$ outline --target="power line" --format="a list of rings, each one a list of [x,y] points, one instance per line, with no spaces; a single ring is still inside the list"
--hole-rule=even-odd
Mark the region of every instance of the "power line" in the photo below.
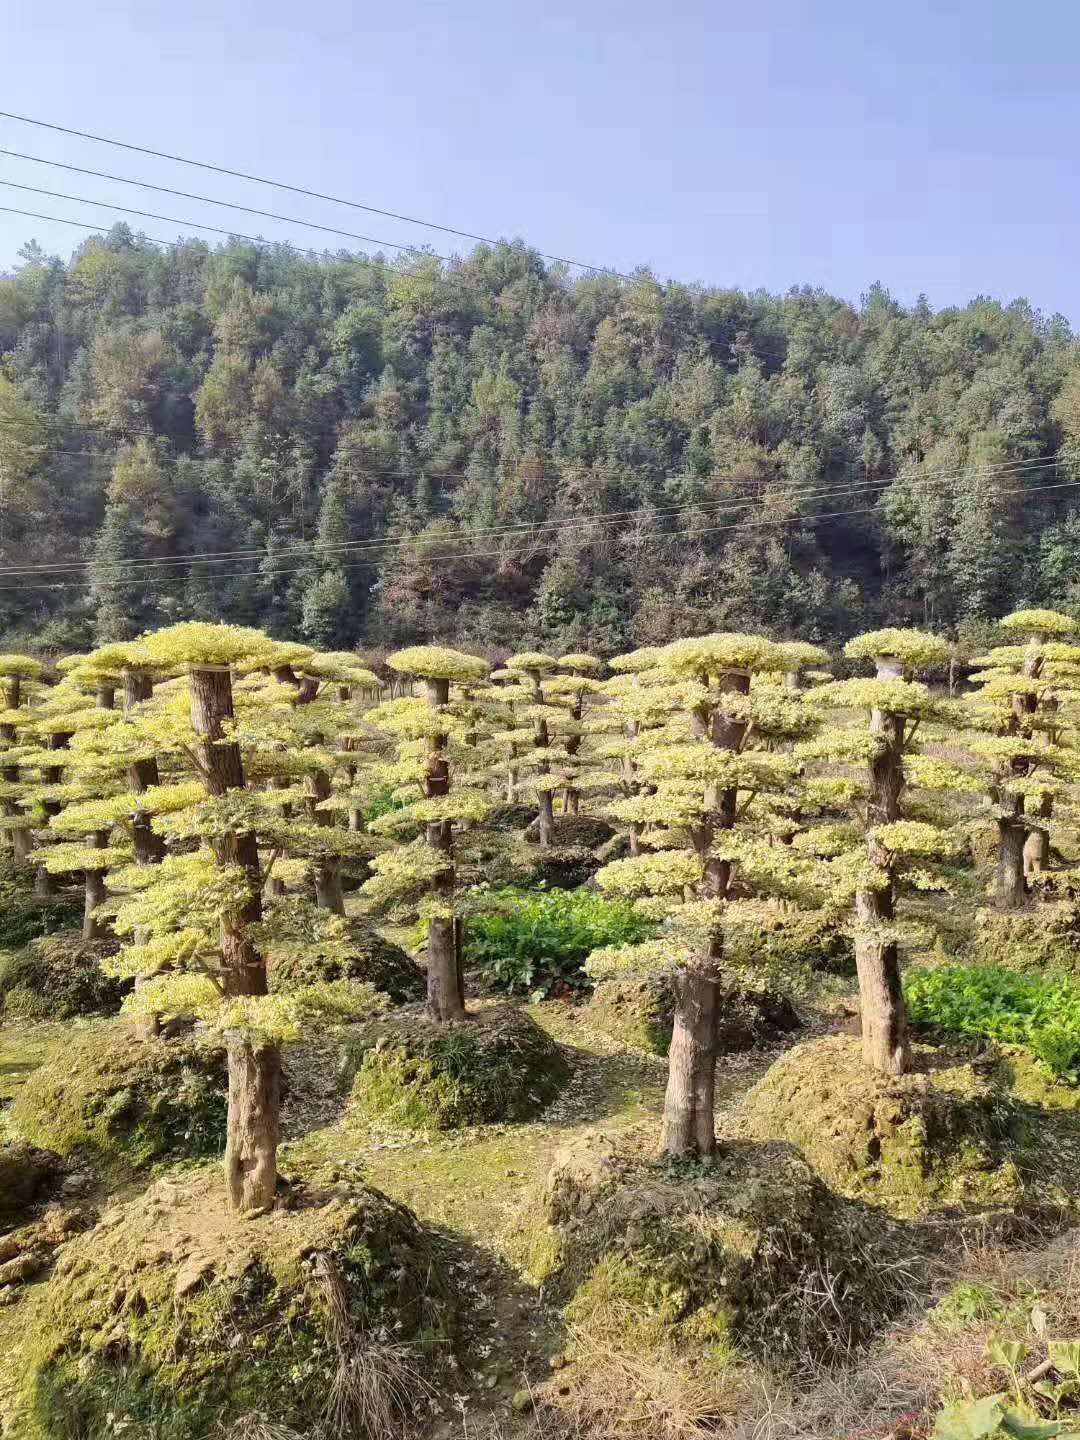
[[[310,198],[336,204],[492,246],[497,246],[504,242],[479,234],[291,184],[149,148],[9,112],[0,111],[0,117],[122,149],[255,183]],[[633,277],[614,270],[550,253],[537,251],[542,258],[594,273],[610,275],[627,281]]]
[[[553,539],[571,529],[627,523],[640,516],[649,518],[650,523],[695,512],[749,507],[774,498],[766,494],[747,498],[695,502],[673,507],[645,506],[623,511],[601,512],[469,531],[464,537],[470,544],[482,539],[523,539],[550,531]],[[273,554],[282,557],[302,555],[315,560],[363,550],[376,553],[378,560],[395,553],[408,554],[418,541],[417,535],[342,542],[327,544],[316,541],[281,548]],[[242,559],[272,559],[263,548],[241,550],[190,552],[170,557],[145,557],[107,563],[110,570],[121,570],[151,578],[157,567],[202,564],[221,564]],[[1009,462],[1002,465],[936,472],[930,482],[937,486],[960,476],[1015,478],[1019,473],[1057,467],[1060,461],[1052,457],[1037,460]],[[876,480],[845,482],[817,490],[804,488],[780,492],[775,498],[783,501],[833,499],[862,490],[886,488],[902,476]],[[92,561],[18,567],[0,567],[0,576],[12,577],[47,572],[87,570],[96,563]],[[791,520],[819,518],[814,516],[793,516]],[[1025,487],[1024,494],[1040,487]]]
[[[226,228],[151,212],[135,208],[29,185],[9,180],[0,179],[0,184],[6,187],[81,204],[165,222],[193,229],[199,229],[230,238],[238,238],[259,245],[278,245],[301,255],[318,256],[324,253],[311,248],[301,247],[286,241],[272,241]],[[420,247],[380,241],[369,238],[368,244],[385,244],[404,252],[416,252]],[[449,257],[426,249],[421,252],[448,263]]]
[[[285,215],[225,200],[95,170],[0,147],[0,154],[89,176],[104,179],[161,193],[227,208],[244,213],[316,230],[360,242],[409,252],[417,249],[416,245],[389,241],[293,216]],[[448,261],[449,257],[437,256],[441,260]],[[65,195],[61,198],[77,199]],[[96,204],[104,202],[85,201]]]
[[[93,224],[8,206],[0,206],[0,212],[12,214],[68,226],[102,234],[108,234],[112,227]],[[142,239],[147,243],[170,249],[182,248],[192,243],[192,239],[179,241],[167,241],[142,234]],[[255,242],[266,244],[275,242]]]
[[[679,529],[671,531],[653,530],[638,533],[636,538],[654,540],[694,539],[707,534],[773,527],[797,523],[812,524],[823,520],[879,512],[876,505],[810,515],[797,515],[771,520],[742,521],[726,525]],[[517,550],[458,551],[440,555],[425,555],[420,558],[426,563],[457,562],[488,558],[504,559],[517,554],[532,554],[545,546],[539,542]],[[261,567],[197,577],[215,581],[226,579],[272,579],[280,576],[305,573],[309,567],[301,566],[264,571]],[[0,586],[0,591],[55,590],[84,589],[84,582],[58,582],[51,584]],[[1023,488],[998,493],[1026,495],[1080,486],[1080,480]],[[139,577],[121,578],[94,582],[95,589],[139,584]],[[377,565],[383,557],[377,556],[369,560],[354,561],[337,568],[344,570],[356,570]],[[189,574],[149,576],[156,583],[174,578],[187,582],[192,578]]]

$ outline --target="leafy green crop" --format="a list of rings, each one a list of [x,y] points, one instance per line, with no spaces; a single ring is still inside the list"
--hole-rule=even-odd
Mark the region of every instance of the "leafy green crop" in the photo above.
[[[490,982],[509,992],[537,990],[547,994],[562,987],[580,990],[592,985],[583,967],[586,957],[597,947],[641,941],[653,933],[655,925],[637,913],[631,901],[582,890],[523,890],[509,887],[472,893],[472,912],[466,922],[466,961],[479,968]]]
[[[1023,1045],[1032,1050],[1056,1075],[1076,1080],[1080,1071],[1080,982],[1070,976],[1019,972],[994,966],[948,966],[914,972],[907,980],[905,989],[910,1019],[915,1027],[928,1031],[945,1031]]]

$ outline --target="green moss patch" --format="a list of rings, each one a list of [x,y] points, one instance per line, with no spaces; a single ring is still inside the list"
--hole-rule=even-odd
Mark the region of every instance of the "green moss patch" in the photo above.
[[[877,1073],[864,1064],[858,1036],[829,1036],[797,1047],[781,1058],[747,1095],[736,1118],[737,1133],[764,1140],[788,1140],[797,1146],[820,1177],[846,1194],[871,1198],[898,1213],[913,1213],[930,1205],[965,1203],[989,1206],[1027,1201],[1070,1206],[1080,1144],[1080,1121],[1067,1105],[1045,1106],[1054,1085],[1048,1074],[1042,1100],[1038,1098],[1038,1076],[1009,1056],[987,1055],[973,1059],[961,1053],[916,1046],[913,1073],[896,1078]]]
[[[416,1373],[431,1377],[432,1357],[444,1353],[454,1328],[437,1249],[410,1211],[365,1186],[298,1195],[293,1208],[246,1220],[227,1214],[220,1178],[202,1171],[177,1183],[160,1182],[142,1197],[106,1213],[93,1230],[69,1243],[36,1307],[25,1347],[11,1431],[27,1440],[74,1440],[113,1433],[152,1434],[156,1440],[202,1440],[259,1411],[304,1434],[313,1433],[337,1408],[339,1434],[393,1433],[403,1420],[403,1407],[424,1393]]]
[[[5,1019],[38,1020],[66,1019],[79,1016],[116,1014],[130,985],[106,974],[101,963],[118,948],[115,941],[86,941],[77,935],[59,934],[36,939],[21,950],[0,952],[0,1008]]]
[[[790,1145],[732,1141],[711,1163],[670,1167],[654,1159],[655,1135],[639,1131],[613,1139],[594,1132],[557,1153],[545,1187],[546,1215],[556,1238],[549,1287],[566,1301],[566,1317],[585,1344],[614,1340],[646,1347],[665,1339],[679,1347],[711,1349],[721,1359],[737,1344],[794,1363],[840,1353],[867,1340],[910,1299],[913,1272],[906,1260],[910,1248],[904,1228],[874,1210],[831,1193]]]
[[[668,1053],[674,1022],[674,994],[671,979],[661,974],[643,977],[614,978],[598,984],[585,1010],[591,1024],[629,1048],[663,1056]],[[772,992],[747,990],[732,994],[724,1003],[718,1027],[718,1053],[725,1054],[737,1053],[769,1043],[799,1028],[798,1014],[788,999]]]
[[[350,1066],[355,1069],[350,1110],[355,1119],[405,1130],[440,1130],[499,1121],[528,1119],[538,1114],[556,1095],[569,1075],[569,1066],[558,1044],[521,1010],[507,1006],[486,1006],[475,1009],[464,1022],[436,1023],[418,1009],[402,1010],[354,1029],[346,1043]]]
[[[223,1147],[227,1088],[224,1047],[192,1038],[169,1040],[138,1038],[127,1024],[117,1021],[72,1033],[19,1093],[9,1111],[10,1129],[26,1140],[64,1156],[81,1154],[115,1178],[163,1160],[196,1158],[219,1153]]]

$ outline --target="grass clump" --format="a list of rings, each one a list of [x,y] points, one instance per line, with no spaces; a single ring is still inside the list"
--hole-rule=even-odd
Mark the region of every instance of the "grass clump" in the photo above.
[[[80,935],[56,934],[33,940],[24,949],[0,953],[0,1011],[6,1019],[33,1020],[62,1020],[84,1015],[116,1014],[130,985],[105,973],[101,962],[116,950],[115,942],[83,940]]]
[[[1080,967],[1080,906],[1076,901],[1045,896],[1034,906],[1014,911],[1004,911],[989,907],[980,908],[975,917],[970,952],[980,963],[1023,971],[1055,970],[1075,973]]]
[[[958,1034],[1024,1046],[1046,1063],[1055,1076],[1078,1080],[1080,1069],[1080,980],[1064,975],[1021,972],[998,966],[950,966],[916,971],[909,976],[905,989],[910,1020],[922,1031],[934,1034]]]
[[[79,1440],[92,1435],[131,1433],[163,1440],[198,1440],[224,1433],[250,1434],[258,1416],[272,1416],[277,1429],[262,1433],[397,1434],[407,1412],[431,1387],[417,1380],[418,1362],[427,1371],[454,1334],[453,1314],[437,1248],[410,1212],[367,1186],[298,1195],[290,1209],[276,1210],[254,1222],[228,1214],[219,1176],[200,1172],[179,1182],[161,1182],[144,1195],[106,1214],[95,1229],[68,1245],[35,1310],[34,1326],[24,1343],[13,1432],[29,1440]]]
[[[198,1039],[140,1039],[121,1021],[106,1025],[71,1033],[34,1074],[33,1082],[23,1087],[8,1112],[11,1129],[26,1140],[64,1156],[83,1155],[117,1180],[160,1161],[218,1155],[224,1143],[227,1082],[224,1048]]]
[[[638,913],[630,901],[585,890],[525,890],[509,886],[498,889],[474,892],[466,930],[466,962],[477,967],[490,984],[509,993],[538,992],[546,997],[587,990],[592,985],[582,966],[592,950],[608,945],[631,944],[651,936],[656,926]]]
[[[528,1119],[538,1114],[558,1093],[570,1071],[558,1044],[522,1011],[506,1006],[487,1006],[474,1011],[461,1023],[435,1023],[419,1010],[406,1009],[356,1028],[345,1044],[354,1076],[351,1094],[352,1115],[362,1120],[401,1130],[443,1130],[491,1122]]]

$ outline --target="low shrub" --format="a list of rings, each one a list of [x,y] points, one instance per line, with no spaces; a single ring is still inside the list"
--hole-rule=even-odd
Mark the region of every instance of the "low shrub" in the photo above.
[[[1080,982],[1069,976],[1015,971],[998,966],[945,966],[913,972],[906,982],[905,990],[911,1023],[923,1031],[953,1033],[1025,1046],[1046,1063],[1056,1076],[1080,1081]]]
[[[489,983],[509,993],[540,990],[544,995],[591,988],[591,981],[582,968],[588,955],[601,946],[635,943],[652,935],[655,925],[637,913],[630,901],[583,890],[522,890],[513,886],[472,895],[474,907],[466,920],[465,962],[478,968]]]
[[[18,951],[0,952],[0,1012],[4,1017],[28,1020],[66,1019],[81,1015],[116,1014],[130,984],[111,977],[102,969],[102,960],[117,949],[114,941],[84,941],[79,935],[44,936]]]

